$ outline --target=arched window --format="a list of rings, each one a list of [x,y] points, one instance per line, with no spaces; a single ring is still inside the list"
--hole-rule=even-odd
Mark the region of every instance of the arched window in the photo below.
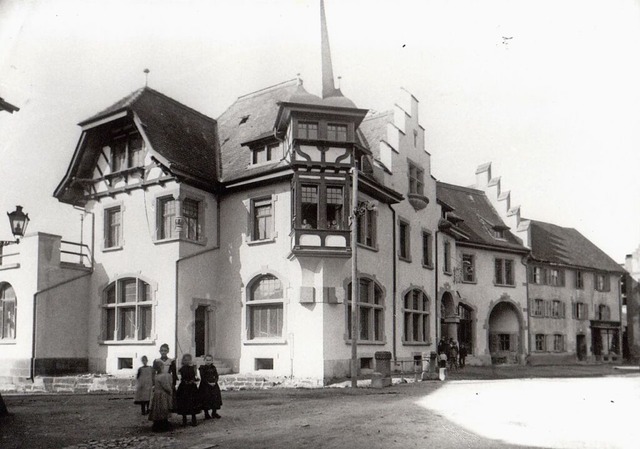
[[[277,338],[282,337],[283,327],[283,289],[282,284],[278,278],[272,275],[263,275],[254,280],[250,285],[247,301],[247,317],[248,339]]]
[[[153,312],[152,289],[148,283],[140,279],[131,277],[119,279],[110,284],[104,291],[103,298],[103,340],[108,341],[127,341],[136,340],[143,341],[152,339],[153,323]]]
[[[413,289],[404,295],[404,343],[428,343],[430,339],[429,300],[426,294],[422,291],[418,289]]]
[[[359,341],[369,341],[384,342],[384,301],[382,289],[372,280],[368,279],[360,279],[359,290],[359,297],[357,303],[359,318]],[[347,334],[350,340],[351,338],[351,282],[348,287],[347,316]]]
[[[5,340],[11,340],[15,339],[16,333],[16,300],[15,293],[10,284],[4,283],[0,285],[0,339]]]

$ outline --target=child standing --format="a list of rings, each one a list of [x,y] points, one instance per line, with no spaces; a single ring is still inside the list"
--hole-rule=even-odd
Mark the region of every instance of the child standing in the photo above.
[[[149,405],[152,392],[154,371],[152,366],[148,366],[148,359],[146,356],[142,356],[141,360],[143,364],[138,370],[136,375],[137,383],[134,401],[135,404],[140,404],[141,408],[141,414],[145,415],[149,413]]]
[[[217,419],[222,418],[216,411],[222,407],[221,392],[218,383],[219,376],[216,368],[214,364],[212,355],[207,354],[204,360],[205,364],[199,367],[201,380],[199,390],[200,403],[205,413],[204,419],[211,419],[212,416],[208,415],[211,408],[213,417]]]
[[[182,361],[182,365],[178,373],[181,380],[176,393],[177,405],[177,412],[183,416],[183,426],[187,426],[187,415],[191,415],[191,426],[197,426],[196,414],[200,412],[198,397],[197,377],[196,370],[192,362],[192,356],[189,354],[184,354]]]
[[[149,420],[153,422],[152,430],[156,432],[169,430],[170,425],[168,420],[171,414],[171,410],[173,405],[173,380],[172,373],[164,371],[162,362],[156,360],[153,365],[154,375],[155,373],[153,395],[149,412]]]

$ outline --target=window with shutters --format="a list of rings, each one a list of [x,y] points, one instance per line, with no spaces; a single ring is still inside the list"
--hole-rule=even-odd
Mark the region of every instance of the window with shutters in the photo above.
[[[531,309],[531,316],[540,317],[546,316],[545,315],[545,300],[541,299],[537,298],[539,299],[534,299],[533,302]]]
[[[561,334],[554,334],[553,339],[553,351],[556,352],[563,352],[564,350],[564,336]]]
[[[553,300],[551,303],[551,317],[556,318],[564,318],[564,303],[558,300]]]
[[[588,319],[587,304],[586,304],[582,302],[577,302],[573,304],[573,318],[579,320],[584,320]]]
[[[564,284],[564,274],[562,270],[556,269],[550,269],[549,272],[548,280],[548,284],[551,286],[563,286]]]
[[[609,275],[602,273],[596,273],[594,274],[595,278],[595,289],[598,291],[610,291]]]
[[[575,288],[578,289],[584,289],[584,274],[582,271],[576,270],[575,273]]]

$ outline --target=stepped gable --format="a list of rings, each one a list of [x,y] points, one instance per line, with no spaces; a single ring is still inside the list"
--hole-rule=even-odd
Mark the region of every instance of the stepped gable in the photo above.
[[[374,158],[379,159],[380,155],[380,142],[387,142],[387,125],[393,121],[393,111],[385,111],[367,115],[358,128],[358,135],[361,140],[371,151]]]
[[[529,226],[531,237],[532,258],[539,261],[569,265],[617,273],[624,273],[623,269],[610,257],[578,231],[573,228],[568,228],[540,221],[530,220]]]
[[[441,182],[437,182],[437,199],[452,207],[455,215],[461,219],[456,225],[459,229],[469,236],[469,242],[510,250],[528,252],[528,250],[503,222],[495,209],[483,191]],[[493,226],[504,230],[504,239],[495,238],[490,231]]]
[[[92,117],[79,123],[82,126],[119,112],[128,110],[134,112],[139,118],[154,151],[164,157],[170,164],[169,168],[202,179],[212,184],[218,179],[218,144],[217,125],[215,120],[200,113],[147,86],[134,92]]]
[[[288,101],[293,97],[300,101],[306,101],[310,104],[316,104],[314,98],[321,102],[319,98],[307,93],[298,83],[297,79],[293,79],[240,97],[218,118],[218,122],[220,137],[221,163],[221,181],[227,182],[256,175],[286,166],[284,161],[274,164],[269,164],[254,168],[250,168],[251,152],[248,147],[243,144],[257,139],[273,135],[275,122],[279,109],[278,103]]]

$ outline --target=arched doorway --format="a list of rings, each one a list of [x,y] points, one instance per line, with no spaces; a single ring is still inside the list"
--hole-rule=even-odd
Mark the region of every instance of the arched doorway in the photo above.
[[[518,356],[521,351],[521,319],[515,306],[509,302],[501,301],[492,309],[489,318],[489,349],[491,356],[492,364],[515,364],[519,363]]]
[[[459,319],[457,315],[453,297],[450,292],[447,291],[443,293],[441,300],[441,317],[440,321],[441,329],[441,336],[446,338],[447,341],[452,338],[457,340],[458,334],[458,325]]]
[[[459,345],[464,344],[467,349],[468,355],[473,354],[473,331],[472,322],[473,324],[472,316],[473,310],[468,306],[459,302],[458,309],[459,322],[458,327],[458,338],[457,338]]]

